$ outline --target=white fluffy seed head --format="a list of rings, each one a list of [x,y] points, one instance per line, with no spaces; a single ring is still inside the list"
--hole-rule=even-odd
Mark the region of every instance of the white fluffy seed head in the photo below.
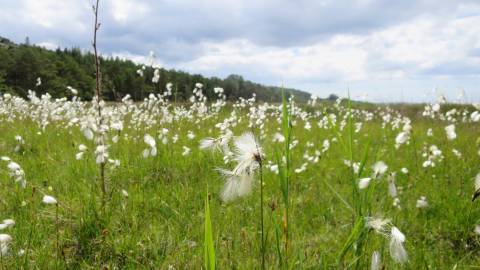
[[[385,236],[388,235],[389,231],[389,227],[391,226],[391,220],[389,219],[378,218],[372,217],[366,217],[365,222],[366,220],[365,226],[368,228],[372,229],[376,232],[380,234]]]
[[[455,125],[451,124],[451,125],[445,127],[445,129],[448,140],[454,140],[457,136],[455,130]]]
[[[12,238],[10,235],[6,234],[0,234],[0,244],[2,244],[11,242]]]
[[[480,188],[480,173],[478,173],[475,178],[474,184],[475,188],[475,190],[479,190]]]
[[[145,134],[144,138],[144,142],[152,148],[156,146],[156,144],[155,140],[151,135],[147,134]]]
[[[401,131],[403,132],[400,132],[397,136],[395,140],[397,147],[402,144],[406,143],[408,141],[409,137],[410,137],[409,132]]]
[[[416,207],[419,208],[426,208],[428,207],[428,203],[425,196],[421,196],[417,201],[416,203]]]
[[[390,250],[390,254],[393,260],[398,263],[404,263],[408,261],[408,256],[406,251],[403,245],[406,239],[404,234],[397,228],[394,225],[391,230],[390,240],[390,244],[389,246]]]
[[[204,138],[206,139],[202,139],[200,142],[199,148],[203,150],[210,149],[212,150],[215,149],[216,143],[214,138]]]
[[[82,152],[87,150],[87,148],[84,144],[80,144],[79,147],[79,151],[83,151]]]
[[[380,270],[381,268],[381,257],[379,252],[378,251],[374,251],[372,255],[371,262],[371,270]]]
[[[3,224],[7,225],[7,227],[11,227],[15,225],[15,221],[12,219],[5,219],[4,221],[3,219]]]
[[[43,199],[42,200],[43,203],[48,204],[57,204],[57,200],[53,197],[48,195],[44,195]]]
[[[395,183],[395,174],[393,173],[389,175],[389,178],[388,183],[389,181],[388,189],[389,193],[392,198],[396,198],[397,196],[397,189]]]
[[[388,167],[383,161],[377,161],[372,167],[372,168],[374,172],[374,177],[379,177],[381,176],[387,171]]]
[[[251,192],[253,184],[253,176],[249,174],[237,174],[231,171],[222,169],[217,169],[222,175],[225,179],[225,184],[221,193],[221,199],[225,202],[229,202],[239,197],[242,197],[247,195]]]
[[[235,153],[235,160],[237,161],[237,165],[234,171],[237,175],[244,174],[251,174],[254,170],[258,168],[263,158],[262,148],[258,145],[254,136],[252,132],[247,132],[242,135],[234,139]]]
[[[476,225],[474,229],[474,233],[477,235],[480,235],[480,225]]]
[[[361,179],[360,179],[358,184],[359,188],[360,189],[364,189],[368,187],[372,179],[373,178],[363,178]]]
[[[18,163],[11,161],[7,166],[9,170],[14,171],[21,170],[21,166]]]

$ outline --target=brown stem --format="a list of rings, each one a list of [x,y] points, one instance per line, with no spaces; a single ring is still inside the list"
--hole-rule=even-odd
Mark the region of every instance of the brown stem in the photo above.
[[[97,45],[97,33],[101,25],[98,22],[98,16],[99,0],[96,0],[96,5],[93,7],[95,19],[94,30],[93,44],[95,62],[96,78],[96,89],[98,112],[98,119],[100,130],[103,122],[101,106],[101,81],[100,64],[98,56]],[[101,162],[99,168],[100,172],[100,176],[102,196],[102,210],[104,209],[106,202],[106,194],[105,171],[105,162]],[[103,133],[102,133],[101,143],[104,144],[103,137]]]
[[[100,26],[98,22],[98,16],[99,0],[96,0],[96,4],[94,7],[95,23],[94,28],[94,32],[93,45],[95,61],[96,73],[96,87],[97,101],[99,104],[100,100],[100,93],[101,79],[99,62],[97,48],[97,32]],[[99,105],[98,109],[99,117],[101,117],[101,109]]]
[[[105,164],[103,161],[100,165],[100,171],[101,181],[102,199],[102,211],[105,207],[106,203],[106,194],[107,194],[105,178]]]

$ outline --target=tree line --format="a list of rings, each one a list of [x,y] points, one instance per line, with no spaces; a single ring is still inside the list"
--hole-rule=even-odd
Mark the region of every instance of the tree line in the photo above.
[[[72,95],[66,86],[74,88],[78,91],[78,96],[85,100],[91,100],[94,95],[95,79],[94,58],[91,52],[83,52],[78,48],[48,50],[44,48],[28,44],[15,44],[5,38],[0,37],[0,93],[12,93],[26,98],[29,89],[39,94],[48,93],[56,98]],[[223,79],[215,77],[208,78],[198,74],[191,74],[179,70],[159,68],[160,77],[157,83],[151,82],[155,70],[147,65],[143,70],[143,77],[136,72],[143,67],[129,60],[110,57],[100,57],[102,81],[102,98],[109,101],[119,100],[128,94],[135,100],[142,100],[151,93],[163,93],[168,82],[172,83],[178,100],[188,100],[196,83],[203,83],[207,98],[215,98],[213,87],[223,87],[228,100],[235,100],[240,97],[249,98],[256,92],[257,100],[271,102],[281,102],[281,88],[272,86],[267,86],[246,80],[242,76],[233,74]],[[306,101],[311,95],[302,91],[286,88],[286,93],[295,95],[297,101]],[[38,86],[37,78],[42,81]]]

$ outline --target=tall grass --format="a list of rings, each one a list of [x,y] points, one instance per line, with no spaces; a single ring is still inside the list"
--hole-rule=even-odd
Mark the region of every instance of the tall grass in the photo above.
[[[284,149],[279,155],[277,152],[277,163],[279,167],[279,175],[280,189],[282,196],[284,208],[282,227],[283,229],[283,256],[281,253],[279,248],[277,247],[280,265],[288,268],[290,232],[289,223],[290,219],[289,215],[290,211],[290,177],[291,155],[290,151],[291,133],[291,122],[289,110],[284,89],[282,91],[282,126],[283,136],[285,140],[284,143]]]
[[[111,154],[122,162],[116,170],[107,169],[108,175],[113,179],[106,217],[98,220],[94,209],[91,188],[92,179],[98,179],[98,166],[92,153],[92,143],[88,144],[89,149],[83,160],[75,160],[78,144],[87,143],[78,126],[52,121],[44,131],[26,117],[8,123],[6,114],[0,115],[0,155],[8,156],[24,167],[28,188],[19,190],[9,175],[4,162],[0,162],[0,186],[3,191],[0,202],[1,219],[13,218],[16,226],[1,231],[13,235],[9,256],[1,256],[4,269],[26,268],[54,269],[58,262],[58,268],[75,269],[117,268],[122,269],[215,269],[260,269],[258,206],[260,189],[254,189],[252,194],[228,205],[220,202],[219,193],[224,183],[211,168],[224,162],[221,156],[203,154],[198,148],[198,139],[216,135],[214,125],[229,117],[233,108],[227,106],[217,117],[179,120],[169,132],[179,134],[179,140],[159,147],[158,155],[149,159],[142,158],[143,138],[146,131],[127,120],[119,144],[112,144]],[[354,103],[339,109],[329,104],[322,104],[324,111],[337,114],[337,121],[322,127],[313,124],[311,130],[302,129],[304,121],[293,113],[286,99],[282,106],[282,122],[269,114],[264,129],[263,148],[279,166],[279,176],[270,171],[265,162],[262,174],[263,192],[264,215],[265,243],[265,268],[298,269],[367,269],[373,250],[381,252],[384,269],[396,269],[402,267],[389,259],[386,241],[373,235],[365,226],[365,217],[377,214],[391,218],[407,237],[406,247],[411,259],[403,267],[412,269],[442,268],[472,269],[480,263],[478,253],[480,242],[474,231],[480,212],[477,201],[472,204],[473,180],[478,170],[478,136],[480,128],[476,123],[457,123],[458,139],[453,143],[444,140],[444,122],[437,119],[427,122],[422,117],[411,118],[415,141],[398,149],[393,148],[394,132],[382,131],[382,119],[376,116],[359,134],[353,131],[355,122],[364,120],[355,111],[359,109]],[[399,172],[402,167],[409,167],[410,173],[397,175],[403,209],[392,208],[385,181],[372,181],[368,188],[356,191],[358,178],[370,176],[372,163],[382,160],[389,165],[389,170]],[[294,173],[295,166],[309,149],[307,144],[315,136],[332,140],[331,148],[322,155],[321,162],[310,165],[305,172]],[[443,150],[448,161],[433,168],[421,167],[423,144],[434,144]],[[53,224],[56,212],[40,205],[42,191],[52,185],[61,203],[58,223]],[[247,130],[244,111],[238,110],[243,119],[231,130],[237,135]],[[427,195],[429,208],[417,209],[414,204],[420,195]],[[270,140],[279,129],[288,141],[280,144]],[[356,173],[343,164],[344,159],[360,162]],[[22,135],[25,141],[22,150],[16,151],[15,135]],[[447,150],[454,147],[463,153],[459,160]],[[183,145],[193,149],[189,155],[181,156]],[[202,191],[206,180],[209,184],[210,198]],[[164,127],[157,123],[149,127],[150,132]],[[188,129],[196,134],[196,139],[187,139]],[[326,114],[319,114],[309,120],[317,122]],[[435,136],[427,137],[427,128],[433,128]],[[339,128],[343,117],[347,123],[344,129]],[[292,139],[300,141],[293,149]],[[378,107],[371,107],[367,111],[376,111]],[[19,256],[20,248],[26,252]],[[129,196],[122,195],[123,188]]]
[[[204,266],[206,270],[216,270],[216,262],[213,232],[211,221],[210,207],[209,203],[208,188],[205,200],[205,205],[204,236]]]

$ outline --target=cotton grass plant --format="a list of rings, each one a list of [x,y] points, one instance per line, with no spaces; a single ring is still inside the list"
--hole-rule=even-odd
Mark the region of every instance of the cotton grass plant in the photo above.
[[[39,96],[31,90],[24,99],[8,93],[0,93],[0,139],[2,190],[1,208],[6,218],[0,224],[0,246],[1,264],[4,269],[56,268],[209,269],[297,269],[375,269],[440,267],[467,268],[478,263],[480,212],[476,199],[480,193],[480,177],[478,173],[480,105],[456,106],[446,103],[444,96],[434,103],[415,107],[361,104],[346,98],[330,103],[313,98],[306,104],[297,103],[291,94],[284,92],[281,104],[260,102],[256,95],[229,101],[229,90],[197,82],[189,85],[184,101],[177,101],[179,82],[161,83],[161,69],[151,64],[134,71],[136,78],[151,81],[156,91],[144,94],[144,100],[134,100],[128,95],[123,96],[121,102],[105,103],[102,99],[101,69],[96,46],[96,36],[98,29],[98,2],[96,0],[94,38],[96,81],[93,102],[82,101],[77,95],[82,90],[67,86],[68,97],[56,99],[46,93]],[[50,184],[61,199],[61,209],[56,198],[42,193]],[[35,88],[42,89],[42,79],[37,79]],[[55,214],[55,237],[51,224]],[[101,211],[97,211],[100,192]]]
[[[112,266],[154,268],[171,267],[184,268],[208,267],[223,268],[261,268],[264,258],[266,268],[351,268],[364,269],[376,264],[380,267],[415,267],[425,263],[422,258],[430,258],[428,263],[440,267],[435,258],[465,266],[476,259],[459,247],[468,244],[472,251],[476,248],[477,201],[470,203],[470,195],[478,189],[475,185],[477,146],[463,141],[475,142],[477,125],[474,108],[433,112],[435,119],[403,115],[390,107],[363,108],[346,100],[330,104],[302,105],[287,97],[283,104],[260,103],[253,98],[227,103],[205,100],[206,86],[196,86],[194,103],[174,105],[160,93],[149,96],[142,102],[133,102],[129,96],[115,104],[104,104],[102,110],[107,149],[97,149],[97,108],[90,103],[77,100],[56,100],[46,95],[38,97],[31,93],[29,100],[2,94],[0,98],[0,116],[6,144],[0,143],[2,164],[0,173],[3,178],[5,214],[17,224],[1,232],[11,236],[8,246],[9,253],[3,259],[5,267],[18,262],[22,267],[61,268],[83,264],[94,267],[103,267],[95,258],[104,258]],[[91,182],[99,176],[97,160],[106,164],[105,171],[111,181],[107,190],[108,210],[98,217],[95,200],[98,196],[99,181]],[[61,196],[61,222],[57,222],[59,234],[53,232],[53,205],[42,204],[43,189],[51,185],[55,187],[55,196]],[[391,220],[377,233],[369,219]],[[450,141],[444,128],[454,123],[457,137]],[[458,245],[461,257],[450,252],[445,241]],[[16,153],[17,135],[22,137],[22,151]],[[409,132],[408,140],[396,140],[400,132]],[[431,236],[417,233],[427,227]],[[27,181],[24,189],[17,177]],[[452,176],[464,176],[458,183]],[[260,216],[263,208],[263,236]],[[189,261],[177,254],[185,254]]]

